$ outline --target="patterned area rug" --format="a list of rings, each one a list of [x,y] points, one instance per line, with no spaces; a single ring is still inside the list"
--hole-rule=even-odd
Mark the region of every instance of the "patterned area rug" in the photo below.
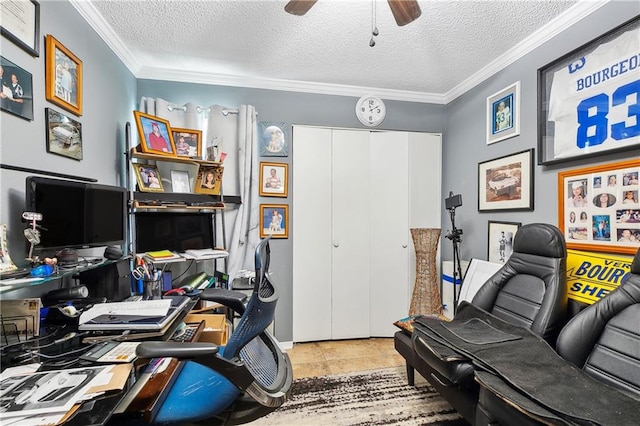
[[[408,386],[404,367],[399,367],[348,374],[299,379],[294,381],[292,397],[281,407],[263,418],[249,424],[252,425],[314,425],[350,426],[359,425],[432,425],[461,426],[467,424],[460,416],[425,380],[416,373],[416,387]]]

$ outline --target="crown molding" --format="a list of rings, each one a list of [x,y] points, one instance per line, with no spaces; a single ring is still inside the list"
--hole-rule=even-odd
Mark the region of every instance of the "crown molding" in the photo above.
[[[555,18],[533,34],[522,41],[486,66],[481,69],[469,78],[458,85],[444,95],[445,103],[449,103],[500,71],[526,55],[568,28],[573,25],[611,1],[612,0],[584,0],[577,3]]]
[[[153,67],[143,67],[118,36],[107,23],[91,2],[80,0],[69,0],[73,6],[105,42],[136,78],[249,88],[344,96],[359,97],[366,93],[373,94],[385,99],[402,101],[441,104],[449,103],[511,64],[606,4],[612,0],[584,0],[580,1],[527,38],[464,81],[446,93],[441,94],[333,84],[290,80],[284,80],[190,71]]]

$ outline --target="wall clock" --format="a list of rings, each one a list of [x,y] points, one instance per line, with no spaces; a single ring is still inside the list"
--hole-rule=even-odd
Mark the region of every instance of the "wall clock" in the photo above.
[[[367,126],[372,127],[378,126],[385,119],[386,113],[386,108],[384,103],[380,98],[373,96],[363,96],[357,101],[355,111],[357,117],[361,123]]]

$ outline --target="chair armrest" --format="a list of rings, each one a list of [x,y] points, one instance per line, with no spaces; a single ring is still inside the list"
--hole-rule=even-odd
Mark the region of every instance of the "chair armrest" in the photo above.
[[[199,298],[202,300],[216,302],[228,307],[234,311],[241,315],[244,313],[246,300],[249,297],[243,292],[219,288],[211,288],[209,289],[205,289],[200,293]]]
[[[190,359],[202,356],[212,356],[218,353],[219,347],[213,343],[201,342],[186,343],[182,342],[144,342],[136,347],[136,356],[143,358],[147,358],[170,357],[182,359],[186,358]]]

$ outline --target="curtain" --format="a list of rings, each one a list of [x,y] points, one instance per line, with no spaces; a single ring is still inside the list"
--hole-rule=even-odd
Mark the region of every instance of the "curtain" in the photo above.
[[[202,108],[191,102],[183,105],[173,103],[160,98],[141,97],[139,111],[169,120],[172,127],[203,130],[202,153],[206,159],[207,147],[217,145],[219,151],[228,153],[224,163],[222,194],[231,195],[240,195],[241,205],[228,205],[224,213],[224,223],[221,219],[222,215],[217,215],[216,227],[218,246],[223,241],[222,236],[226,234],[224,245],[230,254],[227,260],[227,271],[232,281],[239,270],[254,270],[254,251],[259,241],[259,206],[258,195],[259,175],[257,121],[256,107],[249,105],[242,105],[237,111],[233,108],[217,105],[213,105],[208,108]],[[164,170],[160,167],[177,168],[169,163],[159,164],[159,169],[165,187],[170,188],[170,170]],[[197,167],[195,172],[189,171],[193,188]]]

